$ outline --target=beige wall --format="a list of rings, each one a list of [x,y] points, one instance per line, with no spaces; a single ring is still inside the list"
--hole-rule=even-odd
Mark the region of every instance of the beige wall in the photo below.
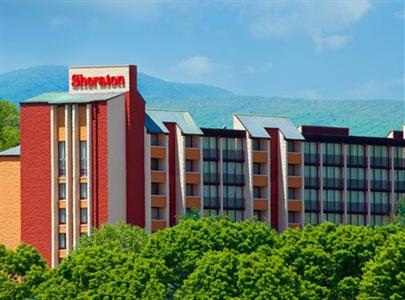
[[[21,242],[20,213],[20,157],[0,157],[0,244],[4,244],[8,248],[14,248]]]

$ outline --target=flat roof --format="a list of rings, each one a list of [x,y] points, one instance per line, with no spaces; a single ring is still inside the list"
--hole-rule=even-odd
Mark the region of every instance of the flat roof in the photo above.
[[[269,138],[270,134],[266,130],[266,128],[279,128],[284,137],[289,140],[304,140],[304,138],[291,121],[288,117],[280,116],[257,115],[251,114],[235,114],[235,115],[253,138]]]
[[[149,133],[161,133],[168,134],[169,132],[164,123],[176,123],[180,128],[183,134],[196,135],[203,135],[203,133],[199,127],[188,112],[184,111],[176,110],[148,109],[146,109],[145,120],[145,124],[146,128]]]
[[[36,96],[27,99],[20,102],[21,104],[28,103],[41,103],[56,104],[83,103],[87,103],[99,101],[104,101],[109,100],[124,94],[123,92],[117,93],[105,93],[83,94],[71,94],[67,92],[52,92],[50,93],[46,93]]]
[[[20,156],[20,145],[13,147],[1,152],[0,151],[0,156]]]

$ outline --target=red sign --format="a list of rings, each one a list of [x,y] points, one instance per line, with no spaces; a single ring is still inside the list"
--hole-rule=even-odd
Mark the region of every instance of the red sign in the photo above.
[[[73,88],[86,87],[124,87],[125,85],[125,77],[123,76],[109,76],[111,75],[102,76],[86,77],[81,74],[73,74],[71,80],[71,84]]]

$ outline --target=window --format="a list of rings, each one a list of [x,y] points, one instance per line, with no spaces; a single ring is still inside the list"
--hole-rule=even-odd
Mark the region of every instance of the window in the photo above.
[[[255,186],[253,188],[253,197],[256,198],[260,199],[261,198],[265,198],[264,192],[264,188],[263,187]]]
[[[163,209],[158,207],[152,207],[152,220],[163,220],[164,218],[163,213]]]
[[[304,191],[305,211],[308,212],[319,212],[318,192],[318,190],[316,189],[305,189]]]
[[[347,152],[347,164],[350,166],[365,166],[366,164],[365,149],[364,145],[362,145],[348,144],[346,150],[347,148],[346,154]]]
[[[211,209],[215,208],[216,209],[220,207],[219,202],[219,198],[218,196],[219,194],[217,185],[205,185],[203,186],[204,200],[204,209]]]
[[[330,213],[325,213],[324,216],[325,220],[329,221],[330,222],[334,223],[338,225],[342,223],[342,214]]]
[[[319,163],[318,148],[318,144],[315,142],[305,142],[304,145],[304,158],[305,164],[317,164]]]
[[[265,151],[266,149],[266,140],[262,139],[253,139],[252,142],[252,146],[254,151]]]
[[[162,195],[161,184],[157,183],[151,183],[151,194],[154,195]]]
[[[326,144],[322,144],[323,154],[323,163],[326,165],[342,165],[343,161],[341,153],[341,144],[331,143],[324,143]]]
[[[225,210],[225,215],[228,216],[231,221],[242,221],[244,219],[244,215],[243,211],[239,210],[227,210],[226,212]]]
[[[191,135],[186,135],[185,138],[185,143],[186,148],[192,148],[196,147],[196,143],[195,138]]]
[[[298,142],[290,141],[288,143],[288,152],[299,152],[299,144]]]
[[[309,224],[316,225],[318,224],[318,213],[309,212],[311,213],[306,212],[305,215],[305,224]]]
[[[253,174],[256,175],[261,175],[264,170],[264,168],[263,168],[261,163],[253,163]]]
[[[297,199],[301,198],[298,196],[298,192],[296,188],[288,188],[288,199],[292,200]]]
[[[59,224],[66,224],[66,208],[59,208]]]
[[[218,142],[216,137],[203,137],[203,159],[206,160],[218,160],[219,156],[218,147]]]
[[[64,250],[66,249],[66,233],[59,233],[59,249]]]
[[[151,134],[151,145],[154,146],[160,146],[160,142],[159,135],[157,134]]]
[[[264,222],[266,218],[266,213],[265,211],[255,210],[254,211],[254,217],[259,221]]]
[[[244,183],[243,167],[243,163],[233,162],[224,162],[223,165],[223,180],[225,185],[243,185]]]
[[[290,164],[288,164],[288,176],[299,176],[299,171],[297,167],[297,166]]]
[[[85,141],[80,141],[80,176],[87,176],[87,142]]]
[[[80,224],[87,224],[88,222],[88,209],[86,208],[80,208]]]
[[[60,200],[65,200],[66,198],[66,184],[64,183],[59,183],[58,188],[59,201]]]
[[[87,199],[87,183],[80,183],[80,199]]]
[[[66,176],[66,155],[65,142],[61,141],[59,142],[58,143],[58,164],[59,176],[61,177]]]
[[[151,170],[154,171],[158,171],[162,170],[161,165],[161,160],[156,158],[151,158]]]
[[[197,191],[197,190],[194,184],[186,184],[186,196],[195,196]]]
[[[196,168],[197,163],[192,160],[186,160],[185,164],[186,172],[195,172],[197,171]]]
[[[223,191],[223,204],[224,210],[228,210],[226,209],[233,210],[231,209],[243,210],[244,208],[243,187],[237,186],[224,186]]]
[[[301,223],[300,218],[300,213],[298,212],[288,212],[288,223],[292,224]]]

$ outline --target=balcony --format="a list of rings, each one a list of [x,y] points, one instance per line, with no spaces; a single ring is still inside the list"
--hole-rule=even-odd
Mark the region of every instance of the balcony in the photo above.
[[[343,189],[343,180],[339,178],[324,178],[323,181],[323,188],[328,189]]]
[[[320,185],[320,179],[317,177],[306,177],[304,178],[305,188],[310,188],[319,189]]]
[[[190,160],[200,160],[201,156],[200,148],[186,148],[185,151],[185,159]]]
[[[347,179],[347,189],[352,190],[367,190],[367,181],[364,179]]]
[[[300,200],[289,200],[287,201],[288,205],[288,211],[291,212],[301,212],[302,210],[302,201]]]
[[[267,186],[268,182],[268,176],[266,175],[253,175],[253,186],[263,187]]]
[[[220,184],[220,178],[218,173],[204,173],[203,176],[203,180],[204,184],[213,184],[217,185]]]
[[[370,160],[370,164],[372,168],[388,168],[390,167],[389,162],[389,158],[385,157],[371,157]]]
[[[306,200],[305,203],[305,211],[308,212],[320,212],[320,205],[319,201],[310,200]]]
[[[217,197],[204,197],[204,209],[220,209],[220,199]]]
[[[288,187],[291,188],[301,188],[302,186],[302,177],[300,176],[288,176]]]
[[[225,197],[224,196],[223,203],[223,207],[224,209],[233,210],[244,210],[245,208],[244,198],[237,198],[229,197],[231,198]]]
[[[350,167],[367,167],[367,161],[365,156],[354,156],[348,155],[347,158],[347,166]]]
[[[253,153],[253,159],[252,157],[253,163],[265,163],[267,162],[268,152],[266,151],[260,151],[254,150]]]
[[[166,204],[167,200],[165,195],[152,195],[151,198],[151,206],[153,207],[157,207],[162,208],[166,207]]]
[[[324,154],[323,157],[323,165],[328,166],[343,166],[343,156],[341,155],[330,155]]]
[[[301,165],[301,160],[302,158],[301,153],[293,152],[288,152],[287,157],[288,155],[288,164],[297,165]]]
[[[253,208],[254,210],[265,211],[268,209],[268,201],[267,199],[259,198],[255,198],[253,201]]]
[[[307,165],[319,165],[320,161],[320,157],[319,154],[307,153],[305,153],[304,156],[304,164]]]
[[[340,201],[324,201],[323,205],[324,205],[323,209],[325,213],[343,213],[344,211],[343,207],[343,203]]]
[[[154,183],[165,183],[166,181],[166,172],[164,171],[151,171],[151,182]]]
[[[405,192],[405,182],[400,181],[402,182],[395,181],[395,186],[394,184],[395,189],[395,192]]]
[[[223,174],[223,184],[226,185],[243,185],[245,184],[244,175],[232,174]]]
[[[389,191],[390,187],[389,181],[381,180],[371,180],[371,190],[376,191]]]
[[[223,160],[226,161],[230,161],[243,162],[244,160],[244,151],[242,150],[224,150],[222,151],[223,155]]]
[[[166,157],[166,147],[162,146],[151,146],[151,158],[161,159],[165,159]]]
[[[216,161],[219,160],[219,150],[217,149],[203,149],[203,159],[206,160],[212,160]]]
[[[354,214],[366,214],[367,212],[367,208],[366,203],[350,202],[348,202],[347,205],[347,213]]]
[[[195,209],[200,209],[201,207],[201,198],[198,196],[186,196],[186,208]]]
[[[389,204],[387,203],[371,203],[371,214],[386,215],[388,215],[390,212]]]
[[[160,230],[161,230],[167,227],[167,223],[166,220],[153,220],[151,222],[152,228],[151,228],[153,233],[154,232]]]
[[[185,174],[185,178],[186,184],[200,184],[201,176],[200,177],[200,172],[186,172]]]

